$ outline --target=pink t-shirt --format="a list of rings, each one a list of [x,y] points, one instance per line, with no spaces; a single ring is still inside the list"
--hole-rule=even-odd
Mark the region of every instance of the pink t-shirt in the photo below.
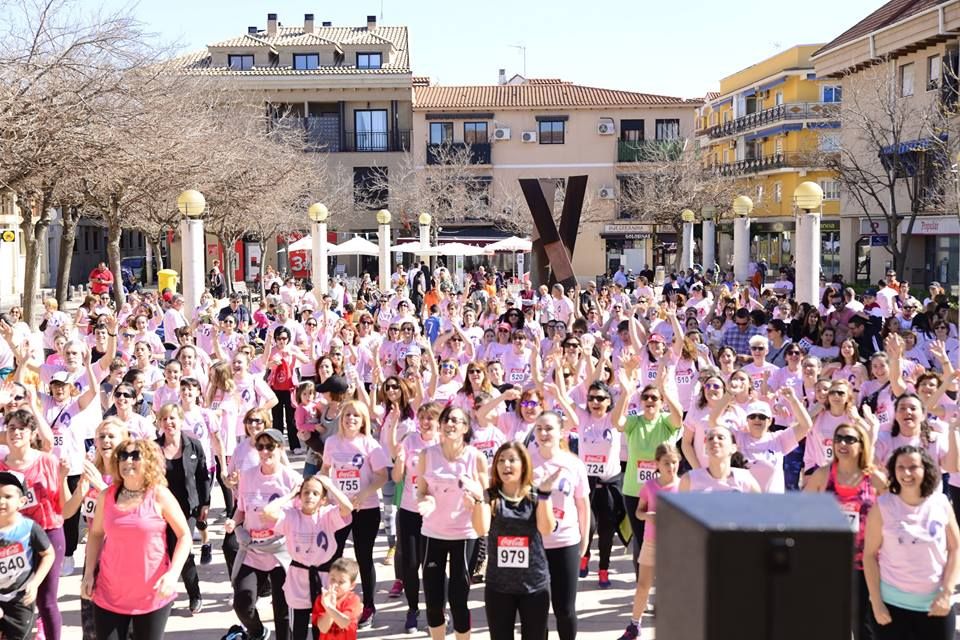
[[[929,444],[924,446],[919,435],[909,437],[904,435],[892,436],[889,431],[879,433],[875,447],[874,458],[876,463],[884,469],[889,458],[898,447],[910,445],[924,448],[933,460],[942,467],[944,459],[948,453],[948,446],[947,437],[954,437],[952,433],[946,434],[931,431]]]
[[[307,566],[319,566],[329,561],[338,549],[334,533],[350,524],[353,516],[341,517],[339,505],[331,504],[322,506],[312,515],[305,515],[296,505],[290,505],[282,510],[273,529],[285,537],[287,550],[292,560]],[[288,569],[283,588],[287,603],[293,609],[310,609],[313,604],[310,598],[309,571],[292,566]]]
[[[589,486],[586,468],[579,458],[566,451],[558,451],[548,460],[544,458],[539,448],[531,448],[530,454],[534,469],[534,486],[538,486],[543,480],[551,475],[560,467],[561,472],[550,498],[557,526],[552,533],[544,537],[544,547],[548,549],[562,548],[581,543],[581,536],[579,518],[576,501],[589,495]]]
[[[613,427],[610,412],[599,418],[594,417],[591,413],[578,407],[576,410],[579,417],[579,457],[584,463],[587,475],[596,477],[603,481],[615,478],[620,472],[620,451],[622,444],[622,434]]]
[[[861,406],[866,398],[883,387],[878,393],[877,398],[876,408],[873,412],[879,423],[879,430],[882,432],[889,432],[895,417],[894,405],[895,399],[891,390],[891,385],[882,383],[876,380],[866,380],[861,387],[858,402]]]
[[[470,445],[482,452],[490,464],[497,450],[506,440],[506,438],[500,429],[494,426],[480,428],[474,429]]]
[[[521,420],[514,411],[502,413],[498,418],[497,422],[497,426],[504,435],[506,440],[514,440],[520,442],[524,442],[531,433],[534,423],[526,423]]]
[[[180,388],[178,384],[175,388],[170,388],[165,384],[154,390],[153,409],[154,412],[158,412],[165,404],[180,404]]]
[[[437,505],[433,512],[424,517],[421,531],[423,535],[442,540],[455,540],[476,539],[478,536],[472,525],[472,510],[465,505],[464,492],[460,485],[460,480],[462,475],[475,476],[478,468],[478,458],[483,455],[476,449],[469,445],[465,446],[460,456],[452,461],[447,459],[442,452],[440,444],[425,448],[420,455],[426,458],[424,479],[428,488],[428,494],[434,497]]]
[[[389,464],[388,457],[378,442],[372,436],[360,435],[351,439],[344,438],[343,434],[337,433],[326,440],[323,456],[323,464],[330,467],[328,473],[342,492],[352,499],[373,482],[374,472],[384,470]],[[370,509],[379,507],[379,498],[376,491],[367,496],[360,506],[360,509]]]
[[[697,384],[699,365],[695,362],[681,357],[677,362],[675,366],[670,368],[673,374],[679,402],[682,410],[688,410],[693,402],[694,392]]]
[[[947,537],[946,532],[951,506],[945,494],[936,492],[916,506],[909,505],[896,495],[888,493],[878,496],[876,504],[882,516],[882,541],[879,551],[880,580],[902,591],[914,594],[931,594],[940,585],[947,560]]]
[[[796,448],[798,444],[793,427],[784,430],[773,432],[768,431],[759,438],[754,438],[747,429],[739,431],[736,435],[738,449],[750,463],[749,470],[756,480],[763,492],[770,493],[785,493],[786,489],[783,465],[783,456]]]
[[[228,464],[228,473],[236,472],[243,473],[259,465],[259,455],[255,448],[254,443],[250,438],[245,438],[236,445],[233,455]]]
[[[251,537],[251,544],[244,560],[244,565],[262,571],[270,571],[279,564],[274,555],[260,552],[257,547],[261,544],[278,541],[284,535],[275,529],[273,523],[265,519],[262,514],[263,508],[272,500],[289,493],[300,484],[303,478],[292,469],[282,465],[271,475],[262,474],[259,465],[241,473],[237,493],[238,511],[243,511],[244,515],[243,525]]]
[[[752,475],[748,469],[730,468],[730,474],[724,479],[715,479],[706,467],[692,470],[687,474],[690,479],[690,492],[740,492],[747,493],[752,492]]]
[[[436,441],[425,442],[417,431],[406,434],[400,445],[404,451],[405,457],[404,484],[401,499],[400,508],[414,513],[418,513],[417,494],[417,474],[420,455],[425,448],[433,445]]]
[[[806,442],[804,453],[804,469],[827,466],[833,460],[833,436],[836,429],[840,424],[849,423],[851,419],[845,414],[836,417],[828,410],[823,410],[814,419],[812,429],[805,438]]]
[[[197,438],[201,444],[207,464],[208,469],[214,469],[216,464],[211,445],[211,434],[220,432],[220,425],[214,413],[196,406],[192,411],[184,414],[183,431]]]
[[[676,493],[679,489],[679,478],[676,478],[674,482],[668,485],[661,485],[656,478],[651,478],[646,481],[640,490],[639,499],[646,504],[646,511],[655,513],[657,499],[659,492]],[[644,529],[644,541],[651,541],[655,540],[656,525],[654,520],[647,520]]]
[[[697,459],[702,467],[707,465],[708,459],[705,448],[706,431],[709,427],[709,417],[711,410],[708,404],[700,409],[694,404],[689,410],[684,420],[684,430],[693,433],[693,443]],[[744,428],[747,422],[746,413],[740,406],[730,404],[718,420],[718,424],[724,425],[732,431],[738,431]]]
[[[742,370],[750,376],[752,388],[756,391],[760,390],[765,372],[771,376],[778,371],[778,367],[770,363],[766,362],[758,366],[752,362],[743,366]]]
[[[446,405],[453,397],[455,397],[462,386],[462,382],[458,382],[455,378],[446,383],[438,383],[436,390],[433,396],[432,400]]]
[[[529,381],[531,373],[530,360],[530,349],[524,349],[519,355],[512,349],[503,355],[501,361],[504,368],[504,381],[509,384],[522,385]]]
[[[242,414],[250,409],[264,405],[267,399],[274,395],[265,379],[261,376],[248,375],[244,378],[236,382],[236,390],[242,402]]]

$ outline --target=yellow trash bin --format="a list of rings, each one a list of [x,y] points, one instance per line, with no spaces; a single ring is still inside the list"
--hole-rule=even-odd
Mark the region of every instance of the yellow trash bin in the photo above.
[[[178,280],[179,275],[177,271],[170,269],[163,269],[158,271],[158,288],[161,292],[168,287],[172,292],[177,292]]]

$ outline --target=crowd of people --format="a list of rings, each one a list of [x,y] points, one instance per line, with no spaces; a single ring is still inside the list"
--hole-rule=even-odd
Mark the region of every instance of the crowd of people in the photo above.
[[[518,615],[521,638],[544,639],[551,609],[560,640],[577,637],[577,584],[609,589],[612,549],[619,543],[630,549],[636,569],[636,596],[622,640],[637,638],[655,580],[656,504],[660,492],[824,492],[834,496],[854,532],[852,633],[859,639],[953,638],[955,626],[951,600],[958,577],[960,470],[956,309],[936,282],[920,297],[889,271],[881,287],[863,292],[823,281],[818,304],[795,302],[787,273],[770,285],[709,272],[674,275],[657,287],[646,275],[575,286],[508,287],[504,278],[478,269],[461,288],[445,268],[420,265],[395,273],[387,291],[377,291],[366,276],[355,293],[333,279],[326,293],[271,271],[265,274],[267,295],[253,311],[235,293],[222,302],[207,291],[195,310],[170,290],[133,292],[115,309],[106,277],[73,314],[48,301],[38,330],[32,330],[17,307],[0,314],[0,412],[0,634],[8,639],[61,636],[59,577],[81,570],[83,637],[100,640],[160,639],[182,580],[192,614],[203,610],[203,571],[220,545],[232,585],[237,638],[269,638],[256,604],[269,598],[278,640],[354,636],[377,615],[375,544],[385,541],[395,578],[387,597],[406,599],[405,632],[468,638],[473,626],[467,599],[472,585],[482,581],[490,638],[513,638]],[[210,510],[218,491],[226,508]],[[85,557],[74,557],[85,534]]]

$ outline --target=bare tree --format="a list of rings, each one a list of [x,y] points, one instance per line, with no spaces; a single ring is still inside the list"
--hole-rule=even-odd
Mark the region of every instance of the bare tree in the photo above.
[[[898,85],[895,64],[881,62],[860,72],[846,76],[843,83],[843,101],[840,112],[843,145],[823,151],[821,163],[836,173],[842,192],[878,228],[885,226],[890,241],[884,247],[890,253],[895,271],[902,273],[917,216],[923,213],[943,213],[945,209],[945,194],[954,191],[945,187],[954,178],[948,170],[955,152],[956,141],[954,115],[940,101],[940,92],[922,92],[919,88],[916,95],[903,95],[912,92]]]

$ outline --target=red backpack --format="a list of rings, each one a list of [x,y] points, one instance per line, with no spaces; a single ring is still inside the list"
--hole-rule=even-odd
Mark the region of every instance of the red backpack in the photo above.
[[[292,391],[295,387],[293,379],[293,369],[290,362],[287,358],[283,357],[280,362],[271,370],[268,382],[270,387],[275,390]]]

